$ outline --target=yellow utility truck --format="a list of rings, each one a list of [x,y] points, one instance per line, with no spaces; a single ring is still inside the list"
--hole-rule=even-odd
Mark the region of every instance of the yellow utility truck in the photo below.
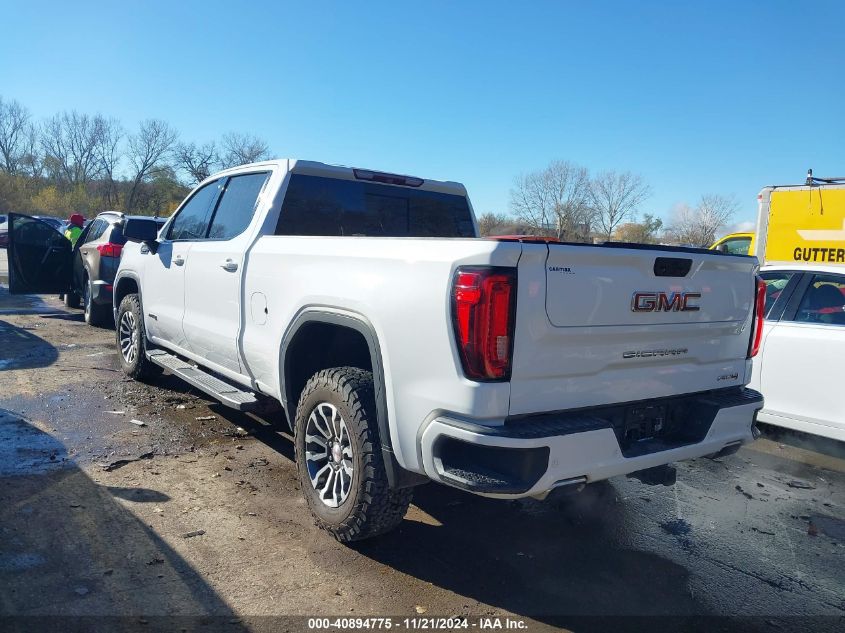
[[[798,263],[845,264],[845,178],[815,178],[810,169],[805,183],[801,185],[773,186],[764,187],[758,195],[759,206],[756,236],[749,254],[756,255],[763,265],[791,265]]]

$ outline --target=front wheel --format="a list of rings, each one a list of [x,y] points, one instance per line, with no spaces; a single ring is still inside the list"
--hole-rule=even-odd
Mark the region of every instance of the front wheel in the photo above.
[[[340,367],[320,371],[307,382],[299,400],[295,423],[295,446],[297,467],[302,490],[317,524],[342,542],[360,540],[389,532],[401,522],[411,501],[412,488],[395,490],[389,487],[381,451],[371,372],[351,367]]]
[[[126,375],[137,380],[147,380],[161,373],[161,368],[149,360],[146,355],[146,338],[140,301],[137,294],[129,294],[123,298],[118,309],[116,325],[116,339],[121,367]]]

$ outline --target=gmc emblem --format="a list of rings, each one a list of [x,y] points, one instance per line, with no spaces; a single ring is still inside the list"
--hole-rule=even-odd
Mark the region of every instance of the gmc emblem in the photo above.
[[[654,292],[635,292],[633,295],[631,309],[635,312],[645,312],[696,311],[700,310],[700,306],[692,304],[692,300],[699,299],[702,295],[699,293],[676,293]]]

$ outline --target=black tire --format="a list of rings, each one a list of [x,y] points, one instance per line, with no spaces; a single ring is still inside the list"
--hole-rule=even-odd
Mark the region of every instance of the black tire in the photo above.
[[[94,303],[92,297],[92,284],[90,278],[86,277],[83,288],[83,298],[84,320],[90,325],[96,327],[109,327],[112,323],[111,305]]]
[[[135,294],[129,294],[123,298],[118,310],[116,329],[116,340],[121,367],[126,375],[136,380],[147,381],[161,374],[162,368],[148,360],[146,356],[146,336],[139,296]],[[134,354],[129,354],[123,345],[126,341],[122,339],[122,335],[130,334],[135,345]],[[125,317],[126,313],[130,313],[131,317]],[[122,331],[122,324],[127,326]]]
[[[64,303],[65,306],[71,308],[80,308],[80,299],[79,295],[72,291],[68,291],[63,297]]]
[[[386,533],[400,524],[409,506],[413,495],[412,488],[394,490],[389,488],[382,455],[378,429],[372,373],[351,366],[321,370],[307,382],[300,397],[295,420],[295,445],[297,469],[302,490],[317,525],[330,533],[341,542],[357,541]],[[335,407],[348,431],[352,466],[351,485],[346,499],[336,507],[330,507],[323,501],[311,480],[306,459],[306,429],[310,416],[319,407],[327,404]]]

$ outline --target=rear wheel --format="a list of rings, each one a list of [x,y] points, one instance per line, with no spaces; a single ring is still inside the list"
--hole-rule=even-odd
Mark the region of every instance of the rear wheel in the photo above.
[[[108,327],[111,323],[111,306],[107,304],[98,304],[93,301],[93,286],[90,278],[86,278],[83,288],[83,297],[84,317],[87,324],[97,327]]]
[[[80,308],[80,296],[73,291],[69,291],[63,295],[64,305],[71,308]]]
[[[121,367],[126,375],[137,380],[147,380],[160,374],[162,369],[147,359],[146,354],[146,337],[140,301],[137,294],[130,294],[123,298],[118,310],[116,329],[116,337]]]
[[[341,367],[320,371],[307,382],[300,398],[295,421],[295,446],[297,467],[303,493],[317,524],[342,542],[360,540],[388,532],[401,522],[411,501],[412,488],[396,490],[389,487],[382,455],[377,423],[372,374],[359,368]]]

